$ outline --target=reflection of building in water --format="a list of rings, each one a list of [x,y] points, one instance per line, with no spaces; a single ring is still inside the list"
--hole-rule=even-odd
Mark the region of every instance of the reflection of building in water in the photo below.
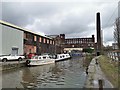
[[[35,81],[35,77],[33,77],[33,75],[30,70],[30,69],[27,68],[23,70],[22,80],[25,82],[34,82]]]
[[[56,74],[62,71],[58,66],[56,63],[55,68],[54,66],[51,70],[53,74]]]

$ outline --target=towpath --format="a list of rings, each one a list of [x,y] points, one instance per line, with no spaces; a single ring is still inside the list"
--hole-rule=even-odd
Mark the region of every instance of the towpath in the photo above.
[[[99,65],[99,63],[98,59],[100,56],[93,58],[88,68],[88,74],[86,79],[85,88],[99,88],[101,86],[104,88],[115,88],[113,86],[105,76],[101,69]],[[96,64],[96,63],[96,58],[98,62],[98,64]]]

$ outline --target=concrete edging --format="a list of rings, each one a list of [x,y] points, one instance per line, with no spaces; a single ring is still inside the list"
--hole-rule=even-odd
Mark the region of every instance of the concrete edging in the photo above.
[[[26,66],[25,61],[17,61],[19,62],[11,63],[7,63],[9,62],[2,63],[2,65],[0,67],[0,71],[4,71],[12,69],[13,69],[17,68],[15,69]]]

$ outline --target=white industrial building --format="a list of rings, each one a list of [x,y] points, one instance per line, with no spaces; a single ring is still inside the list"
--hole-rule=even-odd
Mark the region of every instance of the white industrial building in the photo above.
[[[14,54],[23,55],[23,39],[24,41],[23,37],[24,33],[22,30],[17,29],[17,26],[16,29],[14,25],[14,27],[11,25],[10,25],[7,23],[0,20],[0,55],[5,55]]]

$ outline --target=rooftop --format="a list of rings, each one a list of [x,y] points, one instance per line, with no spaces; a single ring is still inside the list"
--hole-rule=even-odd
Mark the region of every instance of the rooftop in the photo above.
[[[0,20],[0,24],[2,24],[16,29],[27,32],[41,36],[49,39],[53,39],[50,37],[45,36],[38,34],[40,33],[34,32],[33,31],[20,27],[15,25],[4,21]]]

